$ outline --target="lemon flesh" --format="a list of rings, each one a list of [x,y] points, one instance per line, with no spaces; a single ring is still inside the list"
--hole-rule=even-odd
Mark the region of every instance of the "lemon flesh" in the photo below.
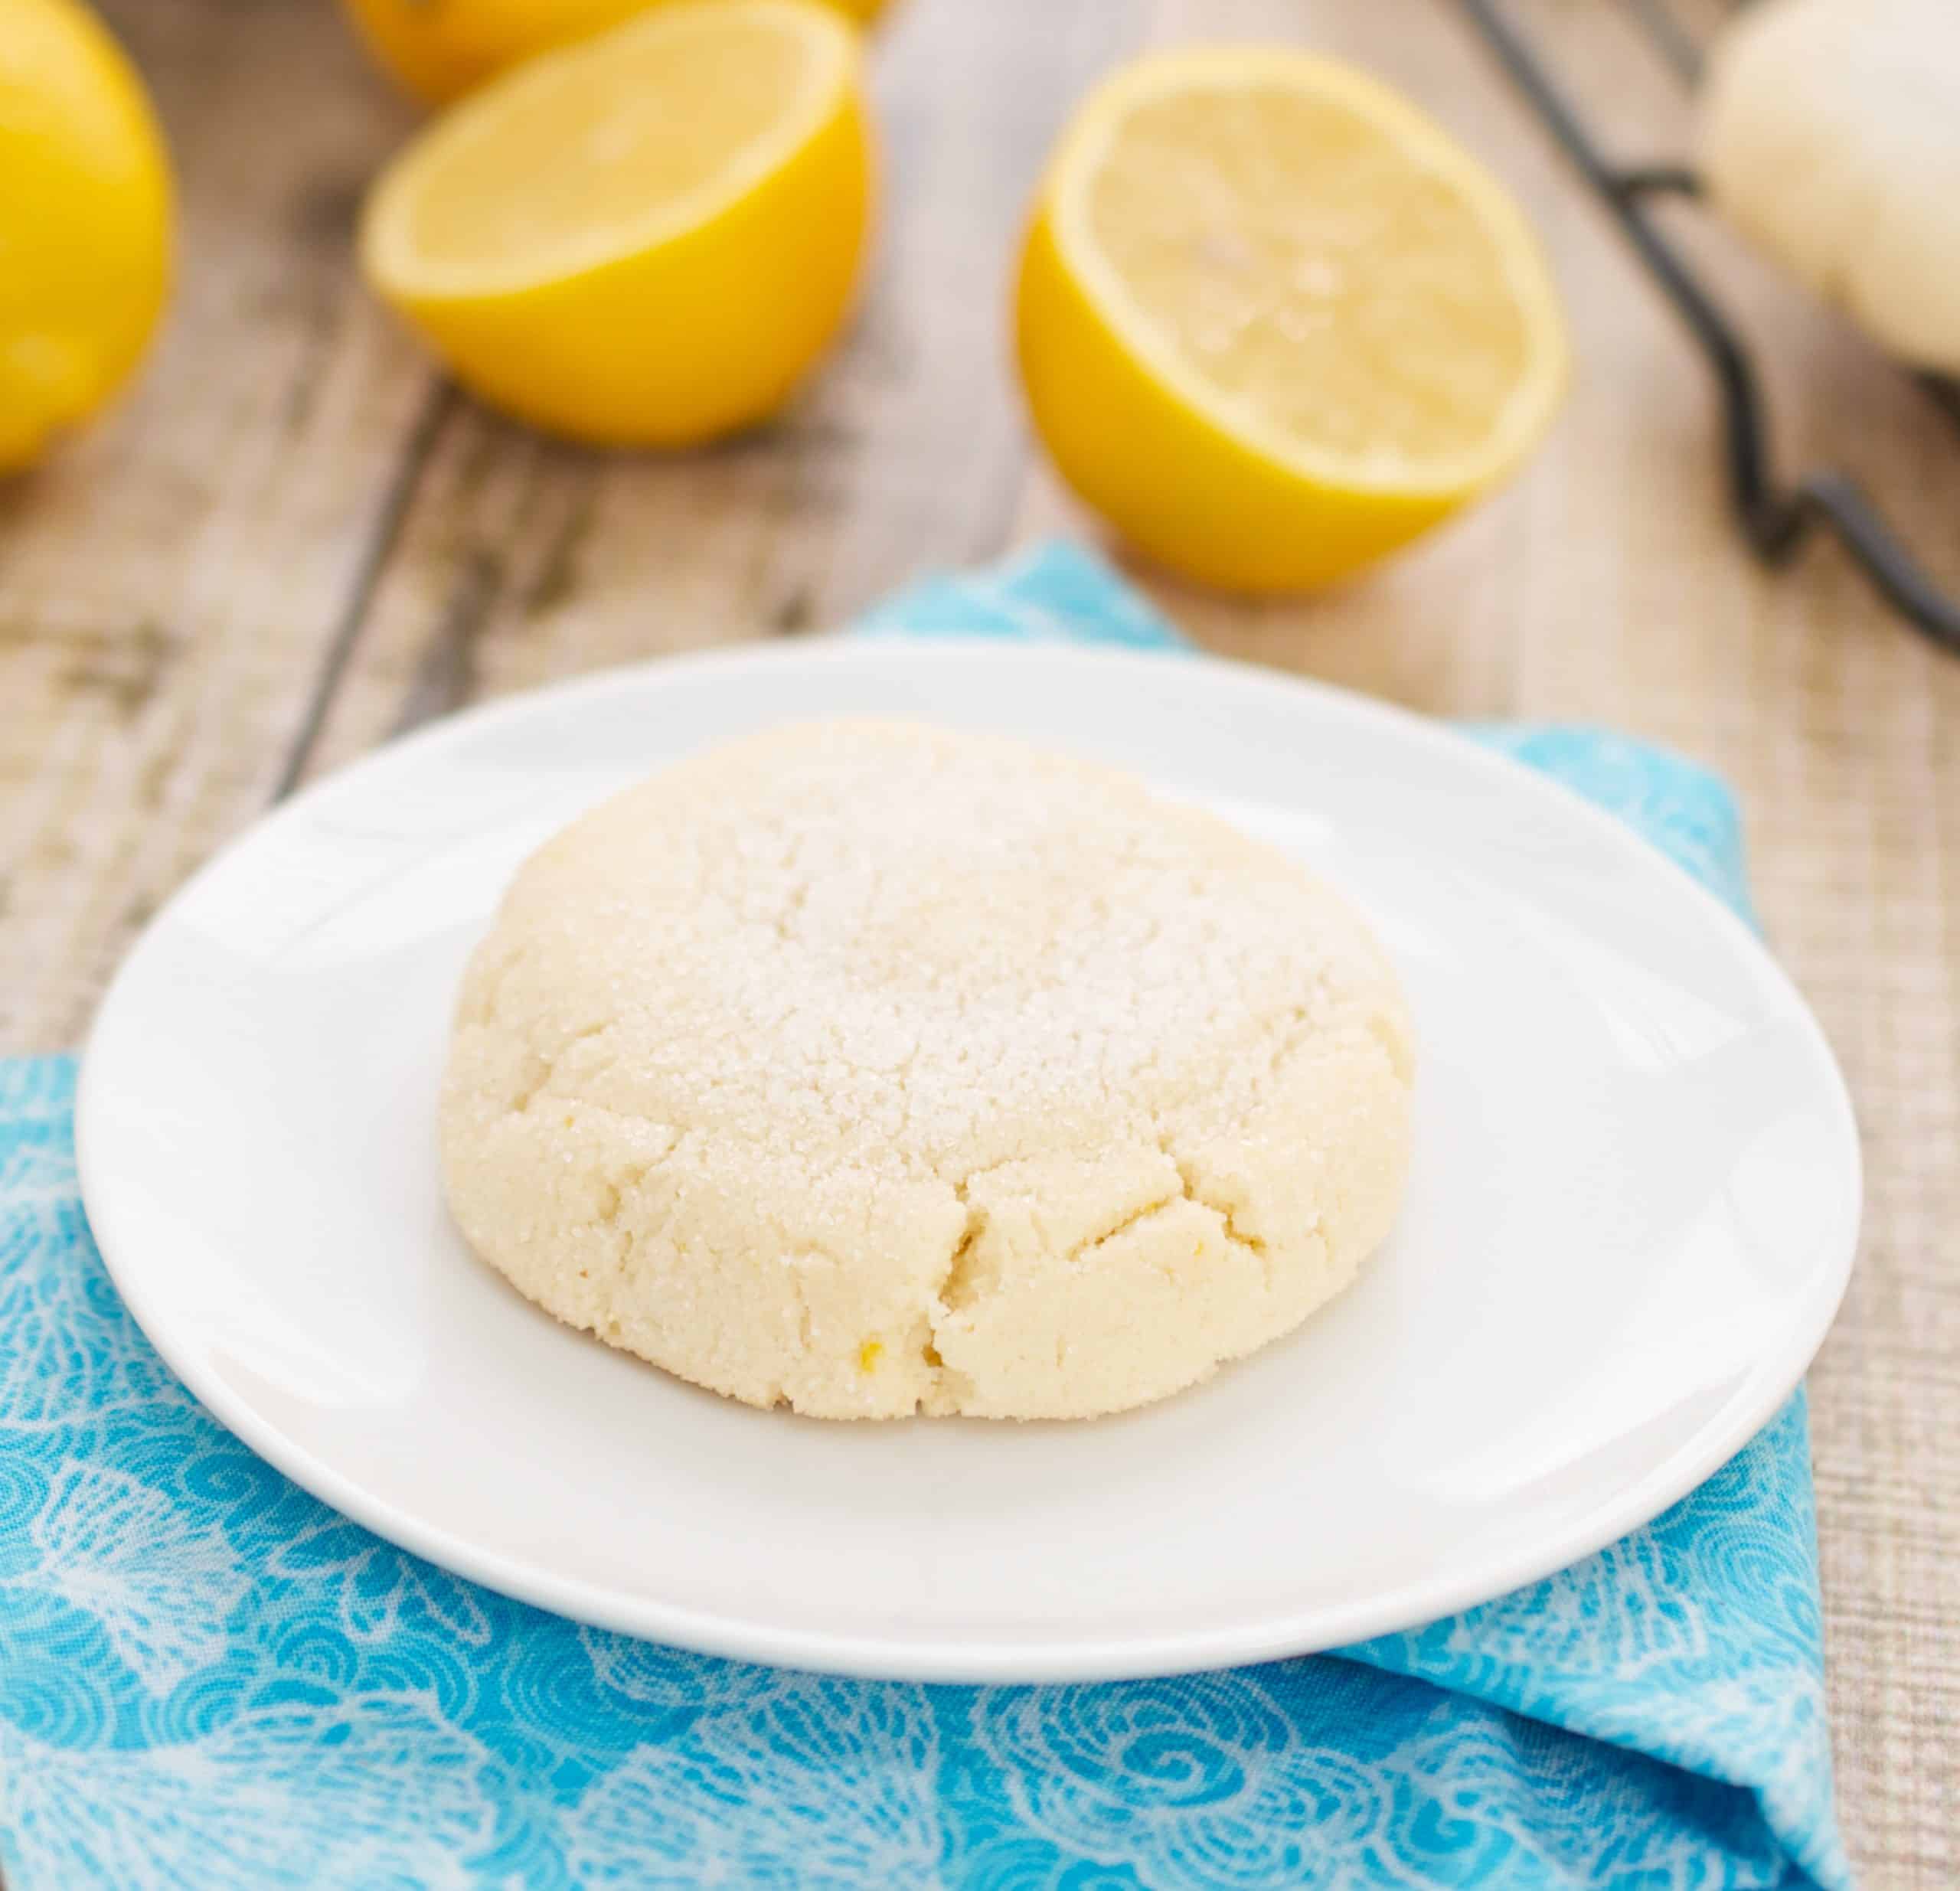
[[[363,220],[361,259],[370,281],[446,358],[459,379],[494,404],[552,430],[603,443],[681,445],[707,438],[762,417],[786,396],[842,321],[865,246],[871,190],[870,152],[854,34],[834,14],[805,0],[703,0],[660,8],[608,34],[552,53],[492,83],[439,122],[397,160],[377,185]]]
[[[1566,379],[1566,351],[1554,289],[1527,227],[1498,185],[1411,106],[1350,68],[1298,53],[1255,49],[1168,54],[1129,69],[1093,97],[1064,141],[1037,205],[1018,293],[1020,358],[1033,414],[1066,477],[1145,551],[1187,576],[1247,591],[1302,588],[1346,575],[1432,524],[1514,466],[1547,424]]]
[[[21,468],[38,459],[54,437],[98,410],[133,369],[154,328],[168,288],[172,214],[168,166],[162,138],[141,84],[119,48],[92,13],[70,0],[0,0],[0,472]]]

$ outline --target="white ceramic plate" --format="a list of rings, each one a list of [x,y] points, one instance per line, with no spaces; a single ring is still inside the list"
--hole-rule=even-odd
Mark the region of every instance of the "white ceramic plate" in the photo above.
[[[1841,1079],[1805,1005],[1744,926],[1647,844],[1557,786],[1433,725],[1338,691],[1203,658],[860,641],[668,661],[596,678],[462,717],[374,756],[277,812],[196,877],[150,927],[106,998],[85,1062],[77,1125],[87,1208],[119,1288],[162,1354],[222,1421],[301,1484],[398,1543],[485,1583],[574,1616],[717,1653],[869,1675],[1019,1680],[1145,1674],[1313,1650],[1435,1617],[1553,1570],[1646,1520],[1717,1467],[1770,1416],[1814,1354],[1846,1285],[1860,1208],[1858,1148]],[[991,728],[1129,766],[1293,851],[1360,899],[1402,971],[1421,1046],[1413,1178],[1396,1234],[1353,1289],[1292,1337],[1156,1408],[1079,1426],[946,1420],[841,1427],[727,1403],[554,1323],[472,1258],[445,1217],[433,1147],[433,1112],[454,984],[511,871],[545,835],[614,787],[682,754],[786,717],[868,711]]]

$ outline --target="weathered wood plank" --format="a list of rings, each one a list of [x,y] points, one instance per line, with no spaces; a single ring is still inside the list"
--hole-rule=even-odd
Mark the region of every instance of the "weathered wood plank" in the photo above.
[[[387,504],[390,477],[424,392],[426,369],[375,316],[348,269],[348,228],[362,181],[407,125],[406,113],[364,71],[331,8],[183,0],[130,0],[111,16],[155,88],[178,171],[184,215],[178,288],[166,329],[138,388],[114,414],[34,474],[0,486],[0,1043],[52,1047],[74,1040],[131,931],[188,869],[258,809],[278,774],[315,665]]]

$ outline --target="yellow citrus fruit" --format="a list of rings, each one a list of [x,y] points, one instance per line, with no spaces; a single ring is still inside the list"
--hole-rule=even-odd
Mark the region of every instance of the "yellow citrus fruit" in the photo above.
[[[504,68],[548,48],[609,28],[660,0],[345,0],[358,31],[378,61],[410,91],[430,103],[445,103]],[[863,24],[881,11],[886,0],[828,0],[840,13]]]
[[[1413,537],[1516,466],[1547,426],[1566,380],[1566,345],[1555,290],[1532,233],[1501,187],[1408,102],[1350,67],[1292,50],[1223,47],[1167,52],[1124,69],[1093,94],[1065,133],[1037,202],[1018,281],[1018,348],[1027,396],[1037,427],[1068,482],[1148,557],[1198,581],[1253,593],[1308,588],[1338,579]]]
[[[0,0],[0,472],[17,469],[37,458],[54,435],[95,412],[132,369],[152,331],[168,287],[172,213],[167,160],[162,140],[141,83],[123,54],[94,15],[74,0]]]
[[[841,324],[864,251],[873,180],[857,34],[836,13],[810,0],[696,0],[656,8],[606,34],[543,55],[495,80],[437,121],[394,161],[376,185],[363,216],[360,253],[368,279],[484,400],[547,430],[602,444],[683,446],[714,437],[763,417],[780,403]]]

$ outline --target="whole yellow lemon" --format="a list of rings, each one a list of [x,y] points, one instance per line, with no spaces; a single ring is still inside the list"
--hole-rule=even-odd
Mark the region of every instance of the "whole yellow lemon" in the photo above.
[[[545,49],[604,30],[663,0],[344,0],[362,38],[381,64],[411,92],[429,103],[443,103],[468,91],[496,72]],[[867,24],[880,11],[887,0],[825,0],[838,11],[861,24]]]
[[[93,14],[74,0],[0,0],[0,472],[35,460],[55,434],[95,412],[132,371],[153,329],[168,288],[172,215],[165,148],[145,92],[128,60]]]

